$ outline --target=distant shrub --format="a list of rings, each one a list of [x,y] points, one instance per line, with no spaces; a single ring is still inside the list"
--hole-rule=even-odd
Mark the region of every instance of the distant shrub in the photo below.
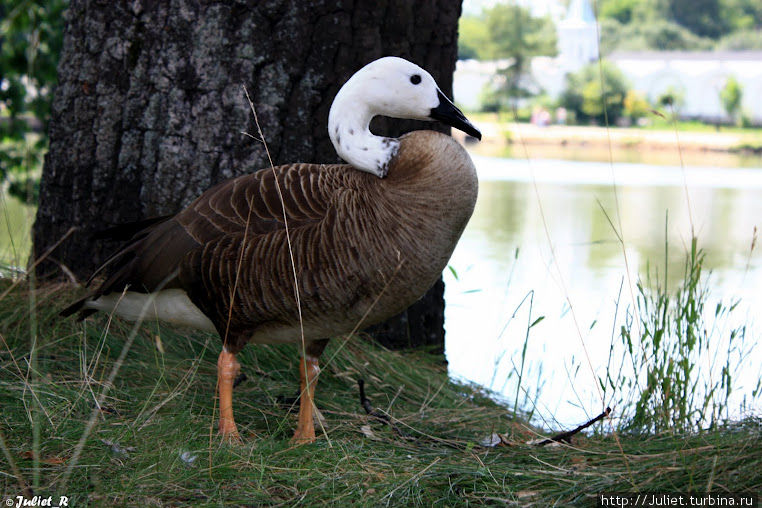
[[[651,107],[647,99],[643,93],[633,90],[629,90],[626,95],[624,101],[624,113],[633,120],[637,120],[646,116],[651,108]]]
[[[740,120],[738,114],[740,110],[743,93],[741,84],[732,76],[726,80],[725,85],[719,93],[720,99],[726,112],[733,123],[738,124]]]
[[[566,79],[566,84],[558,103],[574,114],[578,121],[604,123],[607,119],[609,124],[615,124],[624,112],[624,100],[629,87],[624,75],[614,66],[606,61],[602,61],[600,69],[597,63],[590,64],[579,71],[568,75]]]

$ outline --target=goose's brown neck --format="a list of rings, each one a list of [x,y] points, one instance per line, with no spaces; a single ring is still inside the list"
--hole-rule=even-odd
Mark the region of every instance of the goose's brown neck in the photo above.
[[[388,189],[389,194],[400,200],[406,215],[415,213],[414,209],[427,215],[450,211],[465,213],[470,217],[475,203],[478,187],[478,182],[475,169],[469,156],[462,146],[451,137],[434,131],[414,131],[400,138],[400,148],[397,155],[392,159],[388,175],[381,183],[381,187]]]

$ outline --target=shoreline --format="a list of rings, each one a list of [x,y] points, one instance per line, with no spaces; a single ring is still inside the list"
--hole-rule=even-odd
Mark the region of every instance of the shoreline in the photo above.
[[[492,120],[483,120],[476,116],[475,122],[483,134],[480,151],[502,149],[515,145],[581,148],[643,149],[652,150],[673,151],[678,148],[682,151],[727,153],[745,155],[762,155],[762,130],[752,133],[673,130],[656,130],[636,128],[553,125],[542,127],[527,123],[507,122],[503,123]],[[463,143],[466,136],[458,131],[453,131],[453,136]]]

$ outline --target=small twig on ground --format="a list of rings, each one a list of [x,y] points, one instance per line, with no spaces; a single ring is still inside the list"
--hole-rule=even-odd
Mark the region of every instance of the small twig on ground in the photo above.
[[[570,431],[564,432],[556,435],[552,437],[536,443],[536,446],[543,446],[555,442],[563,442],[571,444],[571,438],[576,434],[604,418],[609,416],[611,412],[611,408],[607,407],[603,412],[596,417]]]
[[[402,425],[413,431],[415,434],[406,431],[402,429],[394,422],[394,418],[380,410],[373,407],[370,401],[365,394],[363,378],[357,380],[359,389],[360,399],[360,403],[367,414],[382,423],[390,426],[393,431],[402,439],[419,443],[428,442],[441,444],[456,449],[462,449],[463,447],[458,441],[450,439],[436,437],[402,423]]]
[[[364,386],[364,380],[359,378],[357,382],[359,389],[360,403],[368,415],[377,419],[384,423],[392,425],[389,417],[388,416],[373,408],[369,400],[366,396]]]
[[[367,414],[384,424],[389,425],[395,433],[397,433],[400,437],[411,440],[412,436],[411,436],[397,427],[389,416],[374,408],[365,394],[364,383],[364,379],[358,379],[357,383],[359,388],[360,402]]]

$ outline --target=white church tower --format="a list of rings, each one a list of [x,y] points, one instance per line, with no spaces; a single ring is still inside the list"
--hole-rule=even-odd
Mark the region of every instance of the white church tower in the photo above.
[[[573,72],[598,58],[598,40],[595,16],[588,0],[571,0],[566,17],[557,24],[559,53],[558,60],[565,72]]]

